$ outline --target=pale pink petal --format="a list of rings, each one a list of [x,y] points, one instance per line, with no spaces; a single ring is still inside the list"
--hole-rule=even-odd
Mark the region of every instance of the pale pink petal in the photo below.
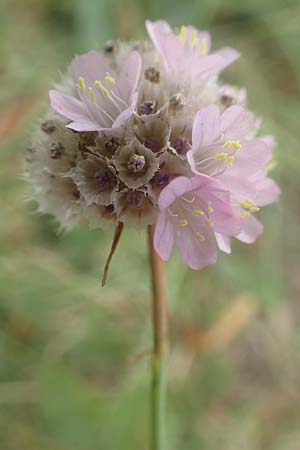
[[[231,252],[231,242],[229,237],[218,233],[215,233],[215,237],[217,242],[217,244],[220,250],[228,254],[232,253]]]
[[[49,92],[51,107],[57,112],[65,117],[75,121],[83,121],[89,118],[86,107],[83,102],[61,92],[54,90],[50,90]]]
[[[272,155],[271,150],[262,139],[256,139],[255,140],[247,141],[242,144],[242,148],[236,155],[235,161],[232,165],[227,171],[237,176],[244,176],[249,177],[254,174],[261,169],[265,168],[266,164],[272,159]]]
[[[225,110],[221,117],[221,127],[226,136],[226,139],[237,140],[245,138],[255,127],[255,118],[253,114],[246,110],[240,105],[234,105],[229,108]]]
[[[116,85],[118,90],[122,95],[122,99],[129,103],[130,103],[132,99],[132,95],[133,95],[137,87],[138,82],[140,77],[141,67],[141,58],[140,54],[136,51],[132,51],[126,58],[122,65],[120,73],[117,80]]]
[[[81,132],[86,131],[99,131],[103,129],[100,125],[95,122],[94,122],[87,120],[81,120],[83,121],[74,122],[76,121],[69,123],[71,124],[66,125],[66,127],[71,129],[75,131]]]
[[[199,241],[196,236],[196,230],[189,233],[183,232],[176,235],[175,239],[181,256],[184,261],[191,269],[196,270],[200,270],[205,267],[209,265],[215,264],[217,260],[217,251],[215,242],[213,236],[213,232],[206,232],[204,236],[205,236],[205,241]]]
[[[240,57],[240,53],[234,49],[229,47],[225,47],[211,54],[217,56],[220,58],[220,62],[215,67],[215,73],[221,71],[231,64]]]
[[[164,210],[168,208],[171,204],[177,200],[177,198],[188,192],[190,192],[193,188],[193,184],[192,186],[191,180],[183,176],[181,176],[176,178],[163,189],[159,197],[158,201],[158,205],[160,210]]]
[[[248,243],[250,244],[254,242],[263,231],[263,227],[261,223],[253,216],[252,215],[245,219],[244,218],[244,223],[243,228],[241,233],[236,236],[236,238],[243,242]]]
[[[220,111],[218,105],[210,105],[198,111],[194,120],[192,134],[193,151],[194,153],[199,150],[200,147],[204,147],[210,144],[220,137],[221,132],[220,125]]]
[[[256,183],[256,187],[257,191],[256,200],[257,205],[262,206],[264,206],[274,202],[277,201],[280,195],[280,189],[276,182],[270,178],[266,177],[260,181]]]
[[[120,113],[114,122],[112,128],[118,128],[124,124],[132,115],[134,110],[135,110],[138,97],[138,93],[136,92],[133,96],[131,106],[123,111],[124,112]]]
[[[154,246],[156,251],[165,262],[170,258],[172,251],[174,243],[174,235],[173,224],[168,220],[167,213],[163,210],[158,217],[155,229],[154,240]]]
[[[106,75],[110,70],[108,62],[105,56],[99,52],[95,51],[91,51],[87,53],[79,56],[78,56],[72,61],[71,68],[73,79],[76,84],[78,81],[79,77],[83,77],[87,86],[93,87],[95,80],[103,80]]]

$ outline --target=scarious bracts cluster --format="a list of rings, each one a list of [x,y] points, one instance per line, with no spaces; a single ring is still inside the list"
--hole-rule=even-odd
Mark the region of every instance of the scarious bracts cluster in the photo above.
[[[155,249],[167,261],[175,244],[187,265],[196,270],[216,261],[218,248],[230,253],[230,237],[234,236],[245,242],[253,242],[262,231],[262,226],[254,215],[265,205],[276,200],[279,194],[278,186],[268,177],[268,166],[271,161],[274,141],[270,136],[257,137],[259,121],[246,107],[246,91],[222,83],[218,77],[220,72],[239,57],[238,52],[228,47],[211,53],[210,33],[199,31],[193,27],[183,27],[175,33],[165,21],[146,22],[150,42],[127,44],[108,42],[103,53],[94,51],[75,58],[72,63],[70,73],[60,89],[50,91],[51,110],[41,124],[27,153],[28,174],[40,211],[53,214],[65,229],[87,221],[92,227],[115,226],[119,221],[136,228],[156,223]]]

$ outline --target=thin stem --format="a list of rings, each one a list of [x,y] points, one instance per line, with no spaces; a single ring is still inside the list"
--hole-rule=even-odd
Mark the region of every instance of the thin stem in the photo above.
[[[105,266],[102,278],[102,287],[106,286],[105,285],[109,270],[111,261],[119,242],[124,226],[123,222],[118,222],[117,226],[116,227],[112,244]]]
[[[151,404],[150,417],[151,421],[150,450],[164,450],[165,433],[166,383],[166,379],[165,375],[167,363],[168,341],[168,327],[167,304],[167,292],[165,270],[165,264],[155,251],[153,243],[154,229],[154,225],[148,227],[149,252],[150,258],[150,265],[152,280],[152,314],[153,328],[154,346],[152,358]]]

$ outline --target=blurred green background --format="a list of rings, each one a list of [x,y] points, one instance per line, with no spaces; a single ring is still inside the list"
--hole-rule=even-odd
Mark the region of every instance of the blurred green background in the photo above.
[[[34,214],[34,205],[25,201],[31,191],[23,180],[23,154],[36,120],[48,108],[47,92],[53,81],[57,81],[74,54],[101,47],[107,39],[117,37],[134,39],[145,35],[144,19],[164,18],[175,26],[190,23],[212,32],[214,48],[229,44],[242,52],[242,58],[225,73],[224,79],[248,89],[250,108],[264,117],[263,132],[275,134],[278,142],[276,158],[279,163],[273,174],[283,189],[280,203],[266,208],[261,215],[266,231],[254,246],[235,243],[232,256],[220,255],[218,265],[198,273],[187,270],[175,254],[169,264],[171,350],[169,375],[168,450],[296,450],[300,444],[300,300],[300,245],[299,232],[300,186],[299,133],[300,5],[298,0],[255,0],[244,2],[237,0],[168,1],[146,0],[0,0],[0,370],[0,450],[146,450],[148,439],[148,413],[149,355],[139,359],[139,353],[151,349],[150,298],[146,239],[144,234],[126,230],[112,265],[107,288],[101,289],[99,280],[112,237],[112,231],[92,231],[82,228],[59,236],[57,226],[50,217],[40,217]]]

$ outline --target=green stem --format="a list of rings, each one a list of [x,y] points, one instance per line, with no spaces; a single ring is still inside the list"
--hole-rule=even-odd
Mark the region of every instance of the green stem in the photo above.
[[[150,433],[150,450],[165,450],[165,445],[166,397],[166,374],[168,346],[168,328],[167,305],[167,292],[165,272],[165,265],[154,249],[153,242],[154,230],[154,226],[148,226],[149,249],[151,273],[152,279],[152,316],[154,345],[152,359],[151,407],[150,414]]]

